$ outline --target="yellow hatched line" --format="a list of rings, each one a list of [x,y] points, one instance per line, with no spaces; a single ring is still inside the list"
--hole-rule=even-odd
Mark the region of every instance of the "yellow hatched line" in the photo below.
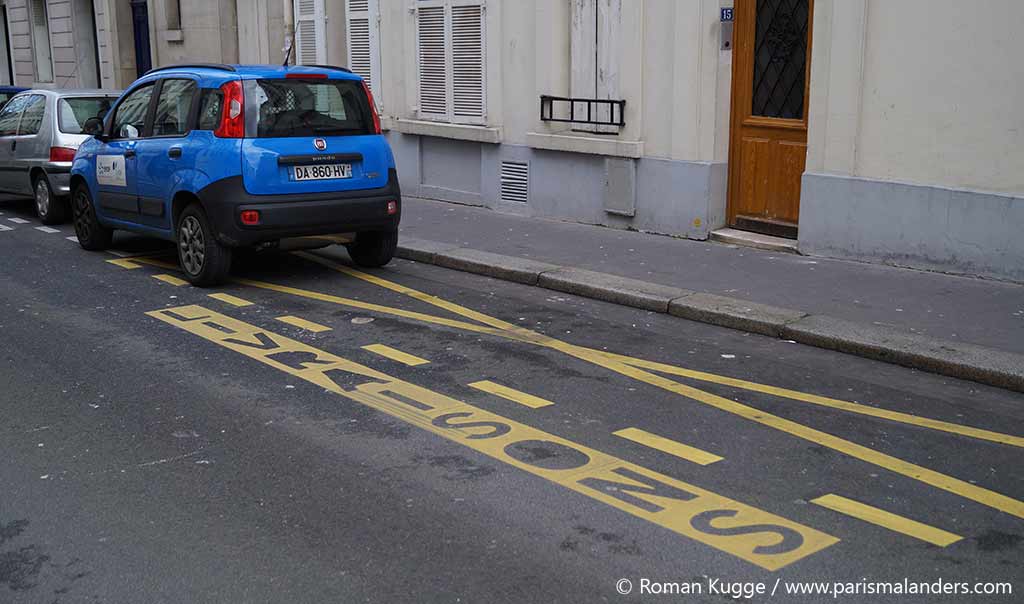
[[[128,259],[119,258],[115,259],[105,260],[109,263],[129,270],[141,268],[142,265],[132,261]]]
[[[276,320],[314,333],[319,333],[331,331],[331,327],[326,326],[294,316],[282,316],[276,318]]]
[[[500,397],[534,409],[541,408],[555,404],[545,399],[501,385],[491,381],[484,380],[468,384],[472,388],[495,395]]]
[[[834,494],[828,494],[810,501],[815,504],[858,519],[941,547],[945,547],[963,539],[963,537],[917,521]]]
[[[723,460],[722,457],[682,443],[636,428],[631,427],[613,432],[614,435],[698,464],[704,466]]]
[[[237,307],[244,307],[253,305],[253,303],[247,300],[225,293],[208,294],[210,298],[218,300]]]
[[[365,350],[404,364],[408,366],[417,366],[430,363],[427,360],[382,344],[374,344],[361,347]]]
[[[175,286],[181,286],[188,285],[188,282],[172,275],[165,274],[152,275],[153,278],[169,284]]]

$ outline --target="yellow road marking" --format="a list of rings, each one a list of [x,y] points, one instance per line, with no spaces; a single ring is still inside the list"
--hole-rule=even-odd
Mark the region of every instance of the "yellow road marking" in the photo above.
[[[172,275],[164,274],[160,274],[152,276],[154,278],[174,286],[181,286],[188,285],[188,282]]]
[[[244,307],[253,305],[253,303],[247,300],[225,293],[208,294],[209,297],[226,303],[238,307]]]
[[[482,323],[490,327],[343,298],[275,284],[239,279],[237,283],[323,301],[501,337],[529,343],[555,350],[637,380],[703,403],[797,437],[832,449],[860,460],[1018,517],[1024,519],[1024,502],[897,458],[804,425],[651,373],[638,368],[651,365],[650,361],[609,353],[567,343],[514,325],[422,292],[382,279],[307,253],[299,253],[302,257],[310,258],[325,266]],[[1018,437],[997,434],[998,442],[1009,444]],[[164,263],[147,259],[145,263],[157,266],[168,266]],[[657,363],[659,372],[672,366]]]
[[[963,537],[862,503],[834,494],[828,494],[810,501],[815,504],[887,529],[904,534],[941,547],[945,547],[963,539]]]
[[[119,258],[115,259],[105,260],[109,263],[126,269],[134,269],[141,268],[142,265],[132,261],[128,259]]]
[[[613,435],[618,436],[681,458],[703,466],[714,463],[723,459],[719,456],[685,444],[636,428],[627,428],[613,432]]]
[[[478,408],[442,394],[393,377],[376,370],[197,305],[151,311],[147,315],[346,398],[385,413],[549,481],[769,570],[777,570],[839,542],[835,537],[692,485]],[[359,376],[366,380],[352,387],[342,387]],[[537,456],[538,449],[549,454]]]
[[[294,316],[282,316],[275,319],[279,321],[314,333],[320,333],[333,330],[332,328]]]
[[[430,363],[427,360],[382,344],[374,344],[361,347],[365,350],[404,364],[408,366],[417,366]]]
[[[555,404],[552,402],[536,396],[501,385],[491,381],[484,380],[468,384],[471,387],[506,399],[534,409],[541,408]]]
[[[500,335],[559,351],[634,379],[709,405],[730,413],[837,451],[863,461],[1018,517],[1024,519],[1024,502],[920,466],[804,425],[651,373],[637,368],[646,361],[621,355],[615,355],[575,345],[519,327],[462,306],[333,262],[311,254],[300,254],[307,258],[315,258],[318,263],[366,281],[409,296],[470,319],[476,320],[501,330]]]

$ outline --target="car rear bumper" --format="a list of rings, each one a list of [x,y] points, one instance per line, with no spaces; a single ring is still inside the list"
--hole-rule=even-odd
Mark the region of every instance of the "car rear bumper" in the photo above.
[[[391,169],[386,187],[354,191],[292,195],[252,195],[246,191],[241,176],[220,180],[201,190],[199,196],[220,242],[230,246],[248,246],[287,238],[367,231],[386,231],[398,229],[401,213],[401,195],[396,171]],[[257,210],[260,215],[260,224],[251,226],[241,224],[240,213],[247,210]],[[390,215],[386,212],[388,201],[397,201],[397,212]]]

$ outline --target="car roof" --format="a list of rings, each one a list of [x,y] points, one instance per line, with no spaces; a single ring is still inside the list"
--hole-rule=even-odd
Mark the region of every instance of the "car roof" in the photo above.
[[[198,76],[203,82],[217,86],[227,81],[237,79],[283,78],[290,74],[325,74],[331,79],[362,80],[359,76],[345,68],[326,65],[291,65],[287,66],[277,65],[243,64],[185,64],[183,65],[169,65],[151,70],[137,81],[141,82],[179,74]]]
[[[18,94],[40,94],[46,96],[59,98],[76,97],[117,97],[121,95],[122,91],[118,90],[98,89],[81,88],[79,89],[62,89],[58,90],[44,89],[24,89]]]

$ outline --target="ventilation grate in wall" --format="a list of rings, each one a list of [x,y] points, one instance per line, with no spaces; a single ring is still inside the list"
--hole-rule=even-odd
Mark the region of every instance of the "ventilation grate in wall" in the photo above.
[[[529,167],[528,163],[503,161],[501,164],[501,178],[500,182],[501,188],[501,200],[505,202],[527,203],[528,199],[529,185]]]

